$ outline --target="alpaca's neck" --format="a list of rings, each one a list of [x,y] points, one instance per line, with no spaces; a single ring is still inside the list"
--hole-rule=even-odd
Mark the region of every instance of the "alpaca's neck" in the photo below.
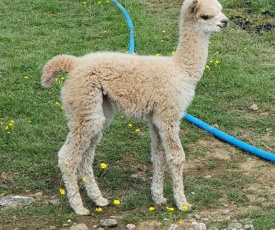
[[[179,42],[175,53],[174,58],[179,68],[188,73],[189,76],[192,77],[195,82],[201,79],[201,77],[205,68],[206,60],[207,62],[208,48],[209,34],[205,34],[198,29],[193,27],[192,22],[185,22],[180,25],[180,33]]]

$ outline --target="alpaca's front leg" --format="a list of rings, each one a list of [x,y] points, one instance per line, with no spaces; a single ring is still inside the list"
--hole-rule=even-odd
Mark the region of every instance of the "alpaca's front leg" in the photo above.
[[[165,150],[166,158],[166,162],[170,171],[173,183],[173,188],[174,198],[177,206],[179,210],[183,210],[184,206],[188,206],[189,209],[191,209],[191,205],[187,202],[184,192],[183,177],[183,171],[185,159],[185,154],[182,147],[178,134],[178,126],[169,126],[165,127],[161,130],[160,135],[162,139],[163,146]]]
[[[151,139],[151,158],[153,165],[153,176],[151,188],[151,192],[153,201],[157,204],[161,204],[166,203],[167,199],[163,197],[163,190],[164,174],[165,158],[164,151],[163,147],[161,143],[161,140],[158,133],[157,127],[150,123],[149,123]]]

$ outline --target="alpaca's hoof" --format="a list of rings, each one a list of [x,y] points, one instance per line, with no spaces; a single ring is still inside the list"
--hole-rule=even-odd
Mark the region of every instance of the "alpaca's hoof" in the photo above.
[[[83,207],[83,208],[75,210],[76,214],[77,214],[85,216],[91,215],[90,211],[87,209]]]
[[[109,205],[109,201],[106,199],[102,197],[102,198],[97,199],[95,202],[97,206],[101,206],[101,207]]]

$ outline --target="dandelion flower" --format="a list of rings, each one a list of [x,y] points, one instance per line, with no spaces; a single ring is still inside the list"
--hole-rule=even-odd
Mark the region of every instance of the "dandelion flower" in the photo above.
[[[175,51],[172,51],[171,53],[172,57],[175,53]]]
[[[108,33],[108,30],[104,30],[104,33]]]
[[[213,60],[210,60],[209,63],[212,64],[213,62]]]
[[[132,128],[130,127],[134,126],[130,123],[128,125],[128,127]]]
[[[155,207],[152,207],[152,206],[148,208],[150,212],[154,211],[155,209]]]
[[[63,77],[59,78],[63,81],[66,79]]]
[[[62,106],[59,108],[62,110],[64,110],[64,107]]]
[[[65,195],[66,193],[67,192],[63,189],[61,188],[59,189],[60,195]]]
[[[101,163],[100,165],[101,169],[106,169],[107,168],[107,164],[105,163]]]
[[[30,78],[28,76],[24,76],[24,80],[25,78],[26,80]]]
[[[86,178],[84,176],[82,179],[82,182],[86,183],[84,182],[86,182]]]
[[[170,212],[173,212],[175,210],[173,209],[175,208],[166,206],[166,210]]]
[[[206,64],[205,69],[210,69],[210,67],[211,66],[207,65]]]
[[[100,207],[96,207],[96,212],[102,212],[102,208]]]
[[[28,123],[31,123],[33,121],[29,120],[28,119]]]
[[[165,41],[162,39],[159,41],[162,43]]]
[[[121,204],[120,200],[116,199],[113,201],[114,206],[115,205],[120,205]]]
[[[136,132],[140,132],[140,129],[138,128],[134,131]]]
[[[184,221],[180,220],[178,222],[179,225],[183,224],[183,222]]]
[[[162,33],[166,33],[166,30],[162,30]]]
[[[220,61],[216,60],[215,63],[215,64],[219,65],[217,64],[220,64]]]
[[[55,102],[55,105],[59,105],[59,102]]]
[[[156,56],[160,56],[159,52],[158,54],[157,52]]]
[[[183,208],[184,211],[188,211],[189,209],[190,208],[186,205],[184,205]]]
[[[5,129],[5,131],[9,130],[9,126],[6,126]]]

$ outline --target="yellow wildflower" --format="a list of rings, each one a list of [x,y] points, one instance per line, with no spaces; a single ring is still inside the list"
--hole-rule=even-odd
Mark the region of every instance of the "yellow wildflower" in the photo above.
[[[9,126],[6,126],[5,129],[5,131],[9,130]]]
[[[180,220],[178,222],[179,225],[183,224],[183,222],[184,221]]]
[[[138,128],[134,131],[136,132],[140,132],[140,129]]]
[[[166,33],[166,30],[162,30],[162,33]]]
[[[162,39],[159,41],[162,43],[165,41]]]
[[[86,183],[84,182],[86,182],[86,178],[84,176],[82,179],[82,182]]]
[[[156,56],[160,56],[159,52],[158,54],[157,52]]]
[[[65,195],[66,193],[67,192],[63,189],[61,188],[59,189],[60,195]]]
[[[29,79],[29,77],[28,76],[24,76],[24,79]]]
[[[96,207],[96,212],[102,212],[102,208],[100,207]]]
[[[101,169],[106,169],[107,168],[107,164],[105,163],[101,163],[100,165]]]
[[[116,199],[113,201],[114,206],[115,205],[120,205],[121,204],[120,200]]]
[[[28,119],[28,123],[31,123],[33,121],[29,120]]]
[[[210,67],[211,66],[207,65],[206,64],[205,69],[210,69]]]
[[[55,102],[55,105],[59,105],[59,102]]]
[[[210,60],[209,63],[212,64],[213,62],[213,60]]]
[[[166,206],[166,210],[172,212],[175,210],[173,209],[175,208],[171,207]]]
[[[172,57],[175,53],[173,50],[171,53]]]
[[[155,207],[152,207],[152,206],[148,208],[150,212],[154,211],[155,209]]]
[[[3,125],[3,122],[0,122],[0,125]]]
[[[134,126],[130,123],[128,125],[128,127],[132,128],[130,127]]]
[[[98,1],[97,5],[98,4],[102,4],[102,1]]]
[[[215,64],[219,65],[217,64],[220,64],[220,61],[216,60],[215,63]]]
[[[183,208],[184,211],[188,211],[189,209],[190,208],[186,205],[184,205]]]

